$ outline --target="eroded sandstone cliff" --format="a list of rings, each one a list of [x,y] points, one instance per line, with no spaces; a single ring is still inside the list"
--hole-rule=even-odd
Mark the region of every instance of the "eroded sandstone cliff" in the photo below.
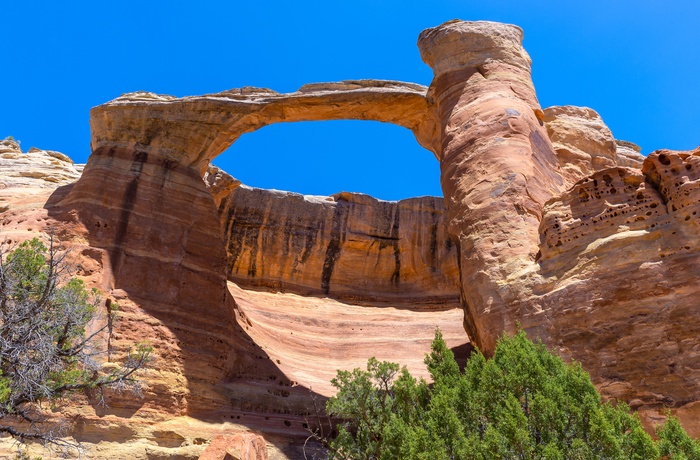
[[[456,247],[446,233],[443,200],[433,197],[412,198],[396,202],[380,201],[365,195],[340,193],[332,197],[312,197],[289,193],[239,187],[232,191],[222,203],[220,209],[228,256],[227,274],[230,280],[248,285],[357,300],[400,300],[406,303],[428,304],[459,303],[459,289]]]
[[[49,194],[8,180],[0,191],[3,233],[17,240],[52,228],[78,255],[80,273],[122,306],[124,321],[114,337],[118,348],[147,337],[154,343],[157,359],[144,401],[112,395],[110,411],[82,406],[75,413],[90,423],[75,424],[74,437],[96,443],[122,429],[122,441],[140,437],[160,449],[188,449],[196,456],[217,433],[243,429],[264,431],[272,455],[295,457],[313,399],[332,393],[327,381],[337,367],[357,367],[369,355],[404,362],[416,373],[435,326],[441,326],[453,348],[464,352],[470,339],[489,354],[499,334],[513,332],[518,324],[565,357],[579,359],[606,396],[621,398],[639,410],[649,428],[671,407],[694,436],[700,434],[699,312],[698,199],[700,152],[657,151],[644,160],[635,144],[616,140],[599,115],[589,108],[569,107],[540,108],[530,76],[530,59],[522,47],[522,31],[515,26],[483,22],[451,21],[419,35],[420,54],[435,73],[430,87],[374,80],[308,85],[289,95],[251,87],[198,97],[178,98],[133,92],[92,110],[93,151],[80,181]],[[356,194],[314,197],[247,188],[208,163],[241,135],[271,123],[339,118],[369,119],[404,125],[440,162],[444,202],[432,197],[386,202]],[[461,317],[468,335],[456,323]]]

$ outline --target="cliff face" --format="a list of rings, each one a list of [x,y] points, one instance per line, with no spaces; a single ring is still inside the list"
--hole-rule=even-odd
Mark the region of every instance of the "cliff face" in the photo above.
[[[671,406],[694,436],[700,435],[700,375],[698,369],[699,266],[697,217],[700,152],[657,151],[644,160],[634,144],[616,140],[597,113],[585,107],[540,108],[530,76],[530,59],[521,46],[522,31],[513,25],[451,21],[419,35],[420,54],[435,72],[430,87],[374,80],[308,85],[289,95],[251,88],[182,99],[145,93],[131,93],[92,110],[93,152],[78,183],[57,190],[45,205],[39,193],[30,201],[40,216],[31,227],[22,218],[29,205],[0,188],[3,231],[15,231],[19,239],[51,226],[82,255],[86,276],[122,305],[130,326],[118,330],[117,344],[152,337],[161,364],[145,401],[139,405],[115,398],[114,424],[178,416],[260,430],[290,457],[299,453],[284,443],[303,434],[303,419],[314,399],[331,393],[327,380],[335,368],[359,366],[370,355],[405,362],[416,372],[436,324],[445,332],[451,347],[465,351],[470,340],[489,354],[499,334],[514,332],[517,324],[564,356],[580,360],[605,395],[621,398],[638,408],[648,426]],[[423,197],[387,203],[356,193],[317,197],[247,188],[208,163],[243,134],[274,122],[341,118],[372,119],[405,126],[440,162],[444,200]],[[461,316],[468,337],[454,321]],[[162,439],[150,431],[146,439]]]
[[[665,407],[677,407],[690,431],[697,433],[700,371],[697,366],[700,347],[698,336],[697,277],[700,269],[697,246],[699,236],[697,216],[700,150],[689,152],[658,151],[646,157],[641,171],[622,167],[602,170],[577,182],[570,190],[546,203],[540,228],[542,253],[539,263],[543,281],[532,289],[539,293],[538,300],[527,302],[540,308],[550,326],[541,325],[557,344],[583,363],[603,385],[602,389],[608,394],[627,401],[636,409],[661,409]],[[533,324],[542,321],[534,318],[527,322]]]
[[[398,299],[407,303],[455,303],[459,301],[459,286],[456,248],[447,235],[444,216],[445,210],[441,199],[432,197],[415,198],[394,202],[380,201],[365,195],[341,193],[332,197],[312,197],[289,193],[238,187],[222,203],[220,209],[228,256],[227,273],[230,280],[243,284],[310,294],[358,300]]]

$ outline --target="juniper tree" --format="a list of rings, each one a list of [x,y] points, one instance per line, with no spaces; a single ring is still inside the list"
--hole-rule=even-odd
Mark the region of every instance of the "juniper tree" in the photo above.
[[[107,313],[103,326],[86,334],[88,326],[96,315],[101,301],[95,290],[88,292],[82,280],[71,277],[65,253],[58,250],[53,237],[49,237],[48,248],[37,238],[23,243],[11,250],[0,251],[0,433],[8,433],[21,442],[33,440],[57,446],[73,446],[70,442],[62,440],[63,431],[47,419],[42,403],[52,403],[74,392],[110,388],[140,392],[140,387],[135,372],[150,360],[150,348],[145,344],[137,345],[128,353],[124,362],[105,371],[102,364],[106,347],[100,338],[110,332],[115,313]]]
[[[656,459],[661,454],[677,460],[686,459],[700,460],[700,448],[695,440],[691,440],[674,417],[658,432],[661,439],[657,444],[643,429],[639,419],[626,405],[604,403],[579,362],[567,363],[547,350],[543,344],[530,341],[522,330],[512,337],[504,336],[499,340],[493,358],[487,359],[478,350],[473,353],[462,372],[438,329],[425,363],[434,383],[412,377],[405,367],[400,370],[397,364],[370,359],[366,370],[340,371],[332,383],[339,392],[328,400],[326,408],[329,416],[338,420],[337,437],[330,439],[315,435],[327,447],[329,459],[400,459],[404,460],[453,459]]]

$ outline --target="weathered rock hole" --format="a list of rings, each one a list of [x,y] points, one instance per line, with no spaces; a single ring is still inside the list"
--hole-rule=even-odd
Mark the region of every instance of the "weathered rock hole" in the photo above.
[[[660,154],[658,157],[659,162],[663,165],[670,165],[671,162],[669,158],[664,154]]]
[[[328,196],[343,191],[364,193],[383,200],[396,200],[420,196],[442,196],[439,163],[433,154],[419,145],[410,130],[396,125],[371,121],[349,120],[332,120],[321,122],[276,123],[241,136],[233,145],[214,160],[214,164],[248,186],[289,191],[303,194]]]

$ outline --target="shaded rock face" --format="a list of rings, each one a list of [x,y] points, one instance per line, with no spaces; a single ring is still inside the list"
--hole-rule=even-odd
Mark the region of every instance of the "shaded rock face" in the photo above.
[[[640,410],[648,426],[671,406],[693,434],[700,435],[700,390],[698,368],[699,267],[697,213],[700,152],[658,151],[643,160],[635,145],[616,140],[594,110],[572,107],[539,108],[530,74],[530,59],[522,47],[522,31],[515,26],[483,22],[451,21],[419,35],[420,54],[435,73],[430,87],[374,80],[308,85],[288,95],[252,87],[184,99],[135,92],[96,108],[91,113],[93,155],[76,185],[58,190],[44,208],[53,223],[64,223],[64,237],[77,234],[100,254],[99,285],[126,306],[135,327],[120,331],[125,342],[155,331],[156,351],[170,360],[161,380],[179,382],[152,392],[145,406],[209,420],[225,420],[265,430],[271,436],[303,436],[301,417],[310,406],[309,389],[287,375],[305,376],[304,369],[321,369],[319,356],[347,358],[353,345],[342,339],[342,327],[359,322],[341,314],[365,304],[381,339],[407,331],[418,341],[429,341],[431,324],[447,324],[457,294],[464,310],[464,326],[471,339],[488,354],[502,332],[512,333],[518,324],[564,356],[579,359],[606,396],[621,397]],[[209,162],[243,134],[274,122],[340,118],[371,119],[403,125],[440,160],[444,207],[433,197],[386,203],[362,195],[346,194],[319,198],[246,188],[219,170],[209,169]],[[293,338],[298,323],[329,331],[327,346],[315,331],[313,340]],[[3,225],[21,226],[18,206],[3,213]],[[282,302],[245,288],[290,291]],[[468,341],[451,330],[451,346],[462,348]],[[381,341],[397,355],[402,356],[400,341]],[[330,311],[336,322],[314,317],[315,309]],[[301,313],[277,313],[292,304]]]
[[[323,295],[358,300],[400,299],[405,302],[426,303],[456,302],[459,298],[458,268],[455,247],[447,235],[442,199],[432,197],[415,198],[394,202],[381,201],[364,195],[343,193],[330,197],[313,197],[290,193],[238,187],[222,202],[220,210],[228,255],[227,273],[230,280],[243,284],[315,295]]]

